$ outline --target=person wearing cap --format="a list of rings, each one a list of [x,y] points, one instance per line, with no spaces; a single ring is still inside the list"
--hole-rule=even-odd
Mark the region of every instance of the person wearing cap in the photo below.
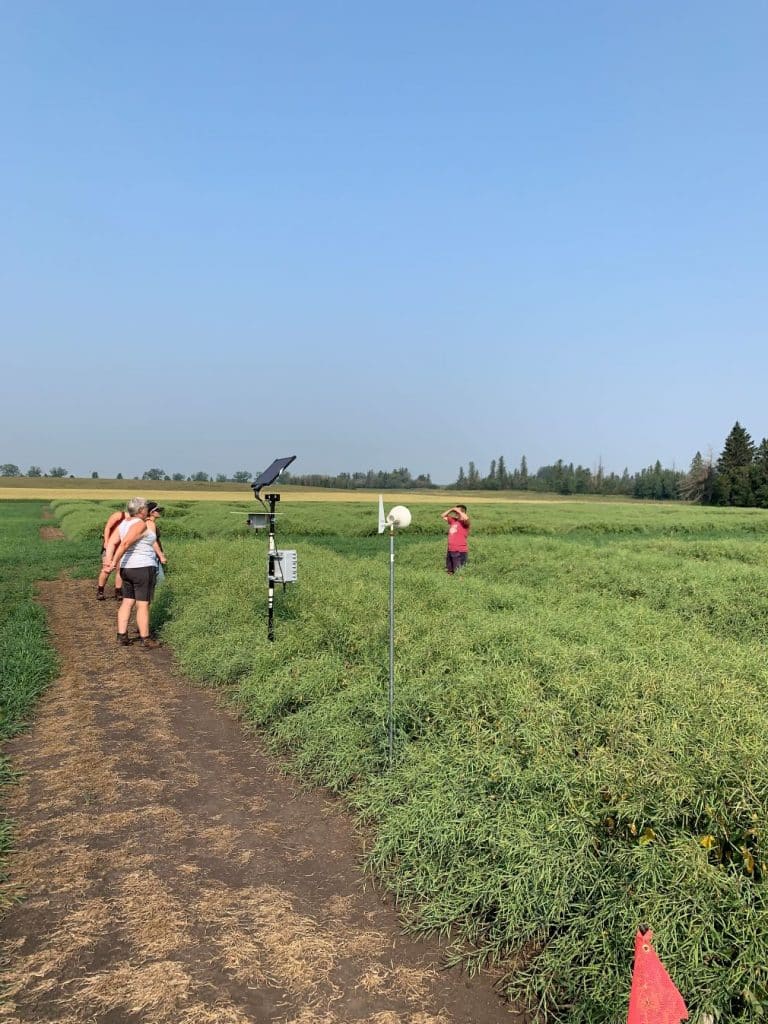
[[[127,633],[131,613],[135,606],[140,645],[145,649],[159,646],[150,636],[149,617],[150,604],[154,593],[158,561],[165,563],[165,554],[156,550],[157,537],[154,519],[150,515],[149,502],[140,496],[128,501],[127,508],[130,517],[118,525],[119,543],[108,552],[110,568],[120,567],[123,584],[123,598],[117,613],[117,643],[127,647],[131,642]],[[153,502],[153,510],[156,514],[157,504]]]
[[[156,541],[153,547],[157,558],[156,573],[158,583],[162,578],[162,566],[167,564],[160,537],[160,531],[158,523],[158,519],[164,512],[164,508],[154,501],[148,501],[148,518],[150,522],[154,523],[156,536]]]
[[[446,558],[446,570],[449,574],[453,574],[467,564],[468,556],[468,543],[467,538],[471,527],[466,505],[456,505],[441,514],[441,518],[449,524],[448,539]]]

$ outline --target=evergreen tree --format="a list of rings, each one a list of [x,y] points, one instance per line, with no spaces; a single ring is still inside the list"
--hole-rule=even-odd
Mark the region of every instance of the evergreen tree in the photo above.
[[[470,461],[468,465],[467,486],[470,489],[477,489],[480,484],[480,475],[473,461]]]
[[[604,477],[604,470],[602,460],[602,456],[600,455],[597,468],[595,475],[595,488],[598,493],[602,492],[602,489]]]
[[[679,494],[679,487],[683,474],[673,469],[663,469],[659,460],[654,465],[648,467],[635,476],[632,494],[637,498],[643,499],[666,500],[677,498]]]
[[[750,435],[737,421],[726,439],[724,448],[718,460],[714,495],[716,504],[744,507],[754,505],[755,499],[752,488],[751,470],[755,455],[755,447]]]
[[[529,477],[527,461],[524,454],[521,459],[519,474],[519,485],[521,489],[527,489],[528,485]]]
[[[552,489],[559,493],[569,493],[569,489],[566,480],[567,472],[564,466],[562,459],[558,459],[552,468],[551,466],[552,471],[551,475]]]
[[[574,472],[574,476],[573,489],[575,493],[584,494],[588,493],[592,490],[593,478],[592,474],[589,468],[578,465]],[[603,480],[601,476],[600,485],[602,488]]]
[[[755,453],[752,469],[752,487],[755,503],[759,508],[768,508],[768,438],[763,438]]]
[[[504,458],[502,454],[498,459],[496,471],[498,485],[499,489],[506,489],[509,483],[508,478],[508,473],[506,469]]]

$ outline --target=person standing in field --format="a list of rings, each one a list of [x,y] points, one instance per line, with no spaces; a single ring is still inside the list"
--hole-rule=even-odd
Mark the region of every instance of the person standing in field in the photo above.
[[[164,513],[164,508],[154,501],[148,501],[148,522],[153,523],[156,535],[156,541],[153,547],[157,561],[157,583],[163,578],[162,567],[168,563],[165,557],[160,536],[160,531],[158,523],[159,517]]]
[[[468,557],[468,534],[470,530],[470,521],[465,505],[456,505],[442,514],[441,518],[449,524],[448,539],[446,558],[446,570],[449,574],[453,574],[467,563]]]
[[[126,510],[119,510],[111,514],[104,526],[103,533],[101,554],[102,560],[102,566],[97,583],[97,600],[102,601],[106,600],[105,589],[111,570],[107,570],[107,554],[112,540],[117,536],[116,532],[119,526],[128,516]],[[122,600],[122,584],[119,567],[115,575],[115,599]]]
[[[117,614],[117,643],[125,647],[131,643],[127,633],[130,617],[135,605],[140,645],[144,648],[157,647],[157,642],[150,637],[150,604],[154,593],[157,564],[166,560],[162,551],[156,552],[157,536],[154,522],[150,519],[149,502],[142,497],[135,497],[128,502],[127,509],[130,517],[118,525],[119,543],[108,552],[110,568],[116,568],[119,564],[123,586],[123,598]]]

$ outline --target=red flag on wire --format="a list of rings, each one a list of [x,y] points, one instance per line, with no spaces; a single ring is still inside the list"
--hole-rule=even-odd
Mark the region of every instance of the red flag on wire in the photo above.
[[[633,974],[630,994],[627,1024],[678,1024],[690,1017],[682,997],[658,957],[651,944],[653,932],[638,930],[635,939],[635,953]]]

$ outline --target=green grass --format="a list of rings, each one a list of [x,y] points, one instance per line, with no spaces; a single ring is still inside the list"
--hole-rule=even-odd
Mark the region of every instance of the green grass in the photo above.
[[[45,578],[54,578],[65,570],[76,575],[91,571],[95,560],[91,545],[51,543],[45,544],[39,538],[42,511],[48,503],[29,501],[0,502],[0,741],[15,735],[29,723],[35,702],[57,672],[57,659],[49,638],[43,610],[34,600],[34,581]],[[4,859],[12,841],[11,824],[5,819],[0,822],[0,864]],[[0,761],[0,783],[8,783],[14,776],[7,759],[3,757]]]
[[[55,672],[55,657],[49,642],[44,612],[34,599],[34,584],[36,580],[56,578],[63,570],[75,575],[89,574],[99,562],[91,544],[43,543],[39,536],[42,512],[48,503],[31,501],[12,501],[0,504],[0,680],[0,738],[6,738],[17,733],[28,721],[30,709]]]
[[[679,503],[587,502],[550,502],[470,505],[474,534],[479,537],[526,535],[530,536],[611,541],[615,538],[679,538],[686,541],[720,539],[726,542],[754,537],[768,539],[768,518],[764,510],[688,507]],[[301,537],[343,539],[375,537],[377,530],[377,500],[335,502],[301,500],[292,503],[289,496],[278,506],[278,536],[294,538]],[[161,521],[164,536],[181,538],[242,537],[246,512],[255,506],[245,499],[241,502],[165,501],[166,513]],[[107,514],[119,506],[118,502],[61,499],[51,503],[67,535],[74,538],[98,537]],[[402,539],[408,544],[416,537],[444,538],[445,525],[439,516],[446,506],[445,497],[412,505],[413,523]]]
[[[768,906],[765,882],[768,815],[768,660],[765,643],[768,614],[768,513],[757,511],[621,504],[479,505],[474,509],[470,567],[455,579],[441,572],[445,534],[439,505],[413,505],[414,525],[397,539],[397,762],[386,769],[386,718],[388,541],[375,535],[375,503],[286,503],[280,523],[280,545],[299,548],[299,582],[277,597],[276,644],[266,643],[264,618],[265,536],[244,534],[238,506],[171,505],[162,529],[172,571],[154,613],[187,673],[221,689],[305,778],[343,792],[371,828],[370,867],[391,887],[411,928],[451,935],[453,954],[471,964],[494,959],[508,965],[507,991],[533,1008],[539,1019],[599,1024],[625,1016],[635,929],[640,922],[652,924],[660,953],[696,1019],[707,1012],[720,1021],[751,1022],[768,1011]],[[67,533],[82,538],[104,519],[104,508],[56,505]]]

